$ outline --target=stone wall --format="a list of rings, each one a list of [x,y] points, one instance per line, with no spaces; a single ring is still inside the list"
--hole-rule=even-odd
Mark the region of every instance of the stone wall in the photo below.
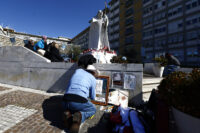
[[[3,47],[3,50],[0,50],[1,51],[4,51],[4,54],[8,53],[12,53],[13,55],[18,54],[20,54],[20,57],[16,57],[16,59],[12,60],[6,56],[3,56],[0,60],[0,83],[10,84],[13,85],[31,88],[45,91],[49,92],[53,92],[64,93],[67,86],[72,75],[77,68],[77,64],[67,63],[55,63],[41,62],[32,58],[36,58],[40,57],[32,56],[26,57],[27,54],[23,54],[27,52],[26,48],[21,49],[20,53],[16,51],[18,50],[12,49],[8,51],[4,49],[10,49],[7,47]],[[101,74],[102,75],[106,75],[111,77],[112,73],[115,72],[125,72],[134,74],[136,77],[136,87],[134,91],[133,90],[129,91],[129,104],[136,103],[138,103],[142,101],[142,87],[143,69],[142,64],[95,64],[96,66],[99,70]],[[22,58],[18,60],[17,59],[17,58]]]
[[[14,46],[12,45],[17,46],[24,46],[25,44],[24,45],[24,40],[23,39],[15,38],[15,42],[13,45],[12,42],[11,44],[10,37],[4,35],[0,35],[0,46]]]
[[[2,61],[8,62],[6,61],[13,62],[51,62],[51,61],[44,57],[31,50],[27,49],[26,47],[18,46],[2,46],[4,47],[0,47],[0,61],[1,61],[4,62]]]

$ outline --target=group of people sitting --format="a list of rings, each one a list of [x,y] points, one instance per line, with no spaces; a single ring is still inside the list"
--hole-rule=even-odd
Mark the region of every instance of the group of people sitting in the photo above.
[[[27,48],[32,50],[33,51],[34,51],[39,54],[47,58],[53,62],[63,62],[64,60],[60,55],[59,49],[59,45],[58,44],[54,42],[47,44],[47,38],[48,37],[44,36],[42,38],[42,40],[41,40],[35,44],[34,44],[33,40],[29,40],[27,44],[25,44],[25,48],[26,46]]]

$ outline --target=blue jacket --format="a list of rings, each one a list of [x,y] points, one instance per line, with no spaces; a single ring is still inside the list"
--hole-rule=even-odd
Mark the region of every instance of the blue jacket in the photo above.
[[[93,100],[95,99],[96,95],[95,91],[96,85],[96,80],[94,76],[86,71],[82,69],[77,69],[73,75],[67,88],[65,94],[75,94],[83,97],[87,99],[90,98]]]
[[[37,48],[41,49],[45,49],[43,48],[45,47],[44,40],[41,40],[35,44],[33,49],[35,50],[33,51],[37,51]]]

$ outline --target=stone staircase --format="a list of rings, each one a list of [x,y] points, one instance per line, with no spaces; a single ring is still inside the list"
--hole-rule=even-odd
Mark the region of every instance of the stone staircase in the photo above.
[[[152,90],[155,89],[157,89],[157,87],[160,83],[163,78],[156,77],[152,75],[144,74],[143,77],[143,84],[142,88],[143,98],[144,101],[148,101],[149,98]]]

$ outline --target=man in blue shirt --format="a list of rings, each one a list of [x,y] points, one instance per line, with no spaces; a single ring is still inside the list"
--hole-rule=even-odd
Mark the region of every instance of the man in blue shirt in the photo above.
[[[96,59],[91,55],[87,55],[83,56],[79,59],[78,64],[79,67],[75,72],[72,77],[66,90],[65,94],[63,98],[64,102],[63,101],[64,109],[65,109],[69,110],[64,118],[68,119],[71,117],[71,113],[74,113],[72,119],[72,124],[70,128],[70,132],[78,132],[80,124],[85,121],[85,119],[89,118],[90,117],[96,113],[96,107],[91,103],[89,99],[94,100],[96,95],[95,92],[96,85],[96,81],[95,77],[96,73],[97,72],[95,68],[92,64],[96,62]]]
[[[37,52],[38,49],[46,50],[45,49],[47,41],[47,37],[45,36],[43,36],[42,39],[43,40],[41,40],[35,44],[33,49],[35,49],[33,50]]]

